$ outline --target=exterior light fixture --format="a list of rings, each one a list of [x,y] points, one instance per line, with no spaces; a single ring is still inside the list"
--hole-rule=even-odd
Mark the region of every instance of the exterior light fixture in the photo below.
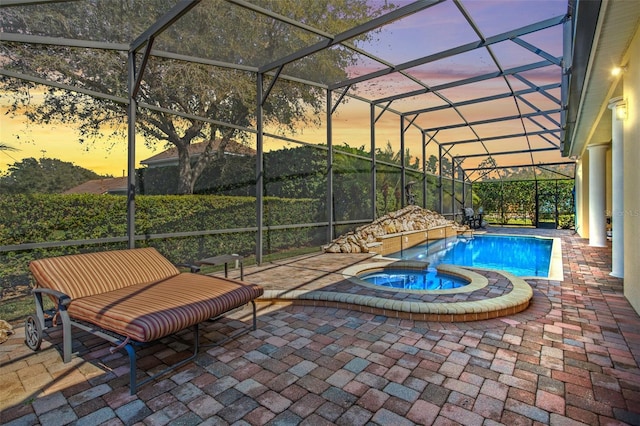
[[[611,70],[611,75],[615,77],[617,77],[624,73],[626,71],[626,67],[622,66],[618,67],[618,65]]]
[[[617,104],[616,109],[616,118],[618,121],[622,121],[626,120],[628,114],[626,101],[622,101]]]

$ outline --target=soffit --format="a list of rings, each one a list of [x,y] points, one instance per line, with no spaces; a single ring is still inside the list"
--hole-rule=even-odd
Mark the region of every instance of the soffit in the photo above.
[[[599,144],[611,141],[611,113],[608,107],[609,100],[621,94],[621,86],[619,79],[611,76],[611,69],[615,66],[623,65],[624,57],[633,36],[637,30],[640,17],[640,8],[635,1],[621,1],[609,0],[602,4],[597,32],[592,51],[593,60],[588,71],[588,75],[580,102],[579,110],[572,137],[569,155],[574,156],[580,156],[589,144]]]

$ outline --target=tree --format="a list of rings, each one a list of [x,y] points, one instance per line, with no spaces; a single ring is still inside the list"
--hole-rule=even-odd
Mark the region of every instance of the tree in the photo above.
[[[498,166],[496,160],[490,155],[481,161],[478,166],[480,174],[482,179],[488,179],[494,176],[499,177],[499,172],[496,170]]]
[[[426,171],[433,174],[439,174],[439,165],[438,158],[432,154],[428,159],[426,165]],[[451,176],[452,170],[452,165],[450,160],[446,157],[442,157],[442,175],[443,177],[447,176]]]
[[[0,143],[0,151],[17,151],[17,149],[9,145],[2,143]]]
[[[342,146],[334,146],[333,183],[333,204],[334,218],[339,221],[357,220],[371,217],[371,196],[372,192],[371,177],[371,157],[370,152],[366,151],[364,146],[352,147],[345,142]]]
[[[405,175],[406,183],[411,181],[411,177],[412,168],[419,169],[420,166],[418,157],[412,157],[410,150],[407,147],[404,152],[404,165],[401,160],[402,158],[401,152],[394,152],[391,142],[389,140],[384,148],[376,148],[376,161],[383,163],[376,166],[376,183],[378,191],[377,195],[378,215],[383,215],[391,211],[398,209],[402,206],[405,195],[405,188],[401,186],[402,176],[402,171],[401,166],[405,165]],[[414,158],[413,164],[410,162]]]
[[[65,191],[89,180],[96,179],[103,177],[90,170],[77,166],[72,163],[50,158],[42,158],[38,160],[34,158],[26,158],[9,166],[7,173],[0,177],[0,192],[9,193],[61,193]]]
[[[207,165],[216,157],[224,160],[224,150],[230,140],[243,138],[243,131],[219,123],[248,126],[255,122],[256,104],[256,73],[152,56],[146,66],[139,91],[139,102],[177,112],[180,116],[139,107],[136,123],[147,144],[163,143],[166,147],[176,146],[179,159],[179,193],[192,193],[196,181]],[[222,0],[211,0],[198,5],[154,40],[154,49],[249,66],[261,66],[319,41],[321,37]],[[0,9],[0,24],[4,32],[97,40],[115,43],[130,43],[176,3],[169,0],[139,0],[127,2],[90,1],[84,2],[66,2]],[[116,96],[127,97],[126,52],[43,45],[28,45],[3,42],[0,48],[4,68]],[[109,129],[114,141],[125,136],[126,109],[122,104],[111,100],[91,98],[79,93],[51,89],[46,92],[44,103],[28,109],[27,116],[30,120],[45,125],[55,121],[79,123],[81,142],[90,143]],[[372,7],[364,0],[265,0],[261,6],[274,12],[334,34],[355,26],[380,13],[388,6]],[[324,89],[278,80],[264,105],[265,124],[292,131],[298,126],[317,123],[325,97]],[[346,68],[355,62],[354,51],[338,46],[284,66],[284,74],[326,83],[342,80],[347,76]],[[13,89],[14,113],[30,100],[24,82],[4,79],[4,90]],[[188,146],[198,142],[207,142],[207,149],[195,160],[191,157]],[[217,139],[222,140],[215,153],[212,143]],[[367,33],[359,39],[369,39],[373,34]]]
[[[437,166],[438,162],[438,160],[436,156],[432,154],[433,155],[430,155],[425,165],[426,171],[433,174],[437,174],[438,170]]]

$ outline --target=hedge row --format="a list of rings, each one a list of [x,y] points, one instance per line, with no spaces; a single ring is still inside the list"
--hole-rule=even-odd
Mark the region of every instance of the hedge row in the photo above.
[[[6,195],[0,194],[0,247],[29,243],[58,242],[126,236],[126,198],[121,196],[101,195],[62,195],[58,194]],[[233,197],[204,195],[182,196],[140,196],[136,197],[135,227],[137,236],[245,228],[256,227],[256,199],[252,197]],[[136,242],[137,246],[153,246],[175,263],[190,262],[204,257],[226,253],[255,254],[256,232],[247,231],[220,234],[143,240]],[[28,263],[38,258],[67,254],[126,248],[127,243],[107,243],[82,246],[73,246],[28,250],[5,251],[0,253],[0,293],[3,297],[24,291],[29,282]],[[293,200],[267,197],[264,201],[264,227],[317,222],[322,215],[321,202],[307,199]],[[309,227],[266,232],[264,252],[270,253],[291,248],[323,244],[324,229]]]

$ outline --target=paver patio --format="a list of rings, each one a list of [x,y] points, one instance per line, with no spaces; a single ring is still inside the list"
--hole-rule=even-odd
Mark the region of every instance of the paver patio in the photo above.
[[[47,337],[41,351],[34,354],[24,344],[22,327],[0,349],[0,423],[10,425],[119,424],[306,425],[409,425],[413,424],[460,425],[577,425],[640,424],[640,318],[622,295],[622,280],[610,276],[611,247],[596,248],[570,231],[508,229],[508,233],[537,233],[563,237],[564,281],[527,280],[534,289],[533,303],[526,311],[505,318],[461,323],[422,322],[329,307],[261,305],[257,330],[224,345],[204,350],[196,361],[141,388],[135,396],[128,395],[128,358],[120,353],[110,354],[108,344],[86,333],[78,339],[77,348],[81,355],[64,365],[57,347],[62,339],[58,331]],[[319,254],[245,269],[245,280],[263,283],[266,288],[285,285],[295,290],[342,281],[341,271],[351,264],[369,259],[368,255],[325,256]],[[151,371],[187,355],[186,345],[176,339],[166,339],[138,351],[140,367]],[[245,313],[238,313],[227,319],[200,327],[203,340],[214,340],[238,326]],[[490,232],[506,232],[499,228],[490,228]],[[180,335],[189,340],[189,331]]]

